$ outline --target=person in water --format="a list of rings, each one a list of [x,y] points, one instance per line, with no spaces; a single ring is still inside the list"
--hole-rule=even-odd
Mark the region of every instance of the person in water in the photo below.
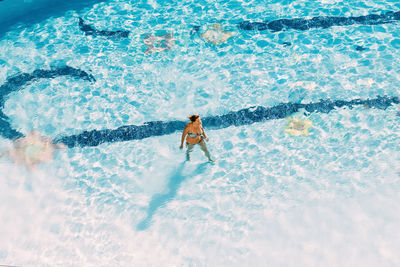
[[[190,154],[196,144],[199,144],[201,149],[202,150],[209,161],[214,162],[214,161],[211,157],[204,140],[208,141],[208,139],[202,126],[202,123],[199,115],[193,115],[188,118],[192,121],[188,123],[183,131],[181,141],[180,149],[183,149],[183,144],[186,138],[187,151],[186,152],[186,158],[189,162],[190,160]]]

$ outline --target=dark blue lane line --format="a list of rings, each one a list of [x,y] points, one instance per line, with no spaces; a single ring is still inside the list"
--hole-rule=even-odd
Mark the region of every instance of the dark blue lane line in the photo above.
[[[80,28],[85,34],[86,35],[101,36],[119,38],[126,38],[129,36],[130,32],[128,31],[118,30],[114,31],[106,30],[98,30],[91,26],[92,25],[85,24],[84,20],[81,18],[79,18],[79,26]]]
[[[280,119],[285,118],[303,109],[307,112],[316,112],[327,113],[337,108],[347,107],[351,108],[358,105],[363,105],[371,108],[386,109],[393,104],[400,104],[399,97],[379,96],[377,98],[364,100],[360,99],[347,100],[321,100],[320,102],[304,104],[300,103],[282,103],[272,107],[256,106],[230,112],[226,114],[206,117],[202,119],[204,127],[211,129],[220,129],[232,126],[240,126],[275,119]],[[116,129],[95,130],[85,131],[79,134],[68,136],[63,136],[56,138],[55,143],[63,143],[69,147],[78,147],[97,146],[103,143],[118,142],[134,140],[139,140],[150,137],[171,134],[177,131],[182,131],[187,122],[185,121],[152,121],[146,122],[142,125],[129,125],[120,127]],[[0,87],[0,135],[6,138],[11,139],[22,137],[23,134],[12,128],[8,118],[2,111],[7,95],[12,92],[20,90],[28,83],[38,79],[47,78],[54,78],[60,76],[69,76],[93,82],[95,79],[92,75],[82,70],[66,66],[62,67],[49,70],[35,70],[32,74],[23,73],[7,79],[6,83]]]
[[[347,101],[343,100],[321,100],[320,102],[304,104],[298,103],[282,103],[272,107],[257,106],[230,112],[226,114],[217,116],[211,116],[203,118],[203,126],[209,129],[220,129],[232,126],[240,126],[269,120],[285,118],[303,109],[307,112],[315,112],[328,113],[336,108],[340,108],[344,107],[353,108],[353,106],[363,105],[370,108],[386,109],[393,104],[400,104],[399,97],[378,96],[377,98],[364,100],[360,99],[355,99]],[[96,146],[108,142],[118,142],[134,140],[139,140],[150,137],[171,134],[177,131],[182,131],[187,123],[184,121],[152,121],[147,122],[142,125],[133,125],[123,126],[116,129],[95,130],[85,131],[79,134],[57,138],[54,142],[59,142],[63,143],[69,147],[79,147]]]
[[[151,121],[138,126],[134,125],[122,126],[116,129],[95,130],[85,131],[79,134],[75,135],[61,137],[56,139],[54,143],[62,143],[71,148],[76,147],[97,146],[103,143],[122,142],[122,141],[139,140],[155,136],[160,136],[174,133],[174,132],[183,130],[187,123],[183,121],[171,121],[167,122],[159,121]]]
[[[273,32],[277,32],[291,29],[305,31],[314,28],[328,28],[334,26],[366,25],[375,25],[393,23],[400,20],[400,11],[395,12],[393,11],[389,11],[382,14],[371,14],[363,16],[351,17],[327,16],[320,16],[309,19],[300,18],[284,19],[280,19],[269,21],[258,22],[244,21],[237,23],[237,27],[242,30],[251,31],[263,31],[268,30]],[[79,28],[87,35],[123,38],[127,38],[131,32],[124,30],[118,30],[114,31],[110,30],[96,30],[93,26],[86,24],[82,18],[79,18]],[[201,25],[193,25],[190,31],[190,35],[192,36],[200,32]]]
[[[379,15],[377,14],[372,14],[364,16],[352,17],[346,17],[324,16],[314,17],[310,19],[299,18],[289,19],[280,19],[269,21],[259,22],[243,21],[238,23],[237,25],[239,29],[251,31],[261,31],[268,30],[273,32],[277,32],[286,30],[291,29],[305,31],[314,28],[328,28],[334,26],[364,25],[375,25],[391,23],[395,22],[400,20],[400,11],[395,12],[391,11]]]
[[[362,51],[369,50],[367,48],[360,46],[355,46],[355,50],[358,51]]]
[[[3,113],[3,109],[5,101],[7,100],[6,97],[9,93],[20,90],[26,85],[30,82],[40,79],[44,78],[49,79],[61,76],[69,76],[93,82],[95,81],[95,78],[90,74],[82,70],[67,66],[44,70],[39,69],[30,74],[26,73],[19,74],[9,78],[7,80],[0,88],[0,136],[10,139],[14,139],[19,138],[23,136],[23,134],[12,128],[9,122],[9,118]]]

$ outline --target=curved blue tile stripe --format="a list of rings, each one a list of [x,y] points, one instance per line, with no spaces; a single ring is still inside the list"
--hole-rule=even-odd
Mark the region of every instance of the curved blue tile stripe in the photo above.
[[[43,70],[39,69],[30,74],[26,73],[19,74],[15,76],[8,78],[6,82],[0,87],[0,135],[4,137],[9,139],[13,139],[18,138],[23,136],[23,134],[12,128],[9,122],[8,117],[4,114],[2,110],[4,106],[6,100],[6,96],[11,92],[21,90],[23,86],[33,81],[44,78],[48,79],[60,76],[69,76],[89,81],[95,81],[95,78],[90,74],[82,70],[67,66],[55,68],[48,70]]]
[[[378,96],[377,98],[364,100],[360,99],[356,99],[347,101],[343,100],[321,100],[320,102],[304,104],[298,103],[282,103],[273,107],[269,107],[257,106],[231,112],[223,115],[206,117],[202,119],[204,127],[210,129],[220,129],[232,126],[240,126],[269,120],[285,118],[303,109],[309,112],[315,112],[328,113],[336,108],[347,107],[352,108],[353,106],[362,105],[373,108],[383,109],[384,110],[393,104],[400,104],[399,97]],[[170,134],[182,130],[186,126],[187,122],[183,121],[152,121],[139,125],[133,125],[123,126],[116,129],[112,129],[85,131],[80,134],[62,137],[57,139],[56,142],[61,142],[71,148],[76,147],[96,146],[106,142],[117,142],[133,140],[138,140],[150,137]]]
[[[282,103],[272,107],[255,106],[231,112],[221,115],[205,117],[202,119],[204,127],[211,129],[220,129],[232,126],[240,126],[275,119],[280,119],[285,118],[303,109],[308,112],[316,112],[327,113],[336,108],[347,107],[351,108],[354,106],[361,105],[381,109],[385,109],[394,104],[400,104],[399,97],[379,96],[377,98],[364,100],[360,99],[347,100],[321,100],[320,102],[304,104],[300,103]],[[134,140],[139,140],[150,137],[171,134],[177,131],[182,131],[187,122],[185,121],[152,121],[139,125],[129,125],[120,127],[116,129],[95,130],[85,131],[76,135],[58,137],[55,141],[57,143],[62,142],[69,147],[77,147],[96,146],[108,142],[118,142]],[[2,111],[6,97],[11,92],[20,90],[25,85],[32,81],[43,78],[52,78],[60,76],[69,76],[89,81],[96,81],[93,76],[82,70],[67,66],[62,67],[49,70],[35,70],[32,74],[23,73],[10,78],[0,88],[0,135],[6,138],[11,139],[22,137],[23,134],[12,128],[8,118]]]
[[[98,30],[91,26],[87,24],[85,24],[84,20],[81,18],[79,18],[79,26],[81,30],[86,34],[84,35],[102,36],[109,37],[122,38],[126,38],[129,36],[130,32],[128,31],[119,30],[115,31],[103,30]]]
[[[152,121],[150,122],[146,122],[142,125],[134,125],[122,126],[116,129],[95,130],[89,131],[85,131],[80,134],[62,137],[55,140],[55,142],[61,142],[71,148],[74,147],[96,146],[106,142],[118,142],[134,140],[138,140],[154,136],[158,136],[170,134],[183,129],[186,125],[187,122],[179,121],[171,121],[167,122],[159,121]]]
[[[375,25],[392,23],[400,20],[400,11],[394,12],[393,10],[382,14],[371,14],[363,16],[348,17],[330,16],[320,16],[309,19],[300,18],[286,19],[280,19],[269,21],[260,22],[242,21],[237,24],[238,28],[243,30],[252,31],[256,30],[261,31],[268,30],[273,32],[277,32],[292,29],[304,31],[314,28],[328,28],[334,26],[365,25]],[[79,18],[79,28],[87,35],[123,38],[127,38],[130,33],[129,31],[119,30],[114,31],[108,30],[96,30],[93,26],[86,24],[82,18]],[[195,25],[190,29],[190,34],[193,35],[200,31],[200,25]]]
[[[277,32],[286,30],[291,29],[305,31],[314,28],[328,28],[334,26],[364,25],[374,25],[392,23],[400,20],[400,11],[395,12],[391,11],[379,15],[377,14],[372,14],[364,16],[352,17],[346,17],[326,16],[314,17],[310,19],[297,18],[291,19],[281,19],[269,21],[261,22],[242,21],[237,24],[238,28],[245,30],[254,30],[261,31],[268,30],[273,32]]]

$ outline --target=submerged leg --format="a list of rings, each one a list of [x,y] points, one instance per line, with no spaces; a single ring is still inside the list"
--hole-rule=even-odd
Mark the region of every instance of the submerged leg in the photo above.
[[[208,159],[210,161],[214,162],[213,158],[212,160],[210,154],[206,145],[203,139],[202,142],[201,140],[199,144],[201,148],[201,149],[204,153],[205,155]]]
[[[188,161],[190,161],[190,154],[194,147],[194,144],[187,144],[186,159]]]

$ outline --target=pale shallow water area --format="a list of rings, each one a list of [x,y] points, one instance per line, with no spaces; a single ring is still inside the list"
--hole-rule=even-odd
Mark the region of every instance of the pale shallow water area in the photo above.
[[[30,171],[5,157],[0,159],[0,264],[23,266],[400,266],[400,121],[398,105],[395,101],[385,109],[374,105],[346,105],[324,112],[320,104],[314,112],[302,108],[286,118],[267,119],[251,123],[231,122],[228,128],[218,124],[205,129],[210,140],[207,145],[217,162],[209,163],[197,146],[190,162],[186,162],[184,152],[179,149],[181,131],[122,142],[111,140],[95,145],[76,146],[56,151],[54,160]],[[275,107],[282,103],[318,103],[322,100],[343,101],[374,99],[381,97],[399,97],[400,61],[400,21],[310,28],[306,30],[291,28],[280,31],[241,29],[238,25],[244,21],[258,22],[300,18],[329,17],[349,18],[400,10],[400,4],[395,1],[243,1],[147,1],[109,0],[69,6],[35,20],[14,25],[3,34],[0,40],[0,86],[14,82],[13,77],[24,79],[38,70],[51,70],[68,66],[82,71],[91,77],[55,74],[49,78],[38,77],[5,96],[2,109],[12,128],[25,135],[34,129],[53,139],[78,135],[85,131],[104,131],[128,125],[141,125],[153,121],[188,121],[187,116],[194,114],[214,118],[254,106]],[[147,54],[144,39],[147,35],[162,36],[171,32],[175,42],[170,50]],[[200,36],[214,23],[219,23],[225,31],[235,33],[226,43],[218,45],[206,42]],[[313,123],[308,134],[293,136],[285,131],[292,118]],[[0,140],[1,153],[10,149],[13,141],[3,136]],[[128,37],[112,37],[109,32],[130,32]],[[80,27],[79,18],[91,29]],[[0,1],[5,6],[9,0]]]

